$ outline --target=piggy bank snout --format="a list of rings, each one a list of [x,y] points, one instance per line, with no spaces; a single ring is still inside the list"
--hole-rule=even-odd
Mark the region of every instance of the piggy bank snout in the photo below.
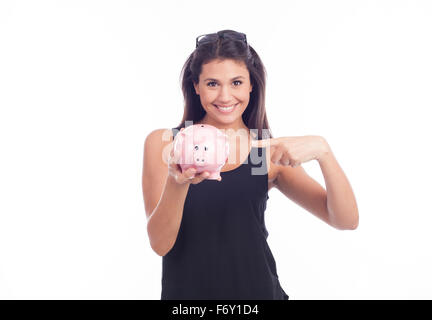
[[[195,146],[194,150],[193,159],[194,164],[198,166],[203,166],[208,164],[209,163],[208,158],[209,155],[207,151],[209,149],[205,146]]]
[[[207,163],[204,157],[194,157],[194,164],[198,166],[203,166],[207,164]]]

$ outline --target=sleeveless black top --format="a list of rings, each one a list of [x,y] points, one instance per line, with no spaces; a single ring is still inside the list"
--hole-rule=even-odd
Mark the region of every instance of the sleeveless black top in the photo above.
[[[281,287],[278,278],[275,261],[267,242],[268,233],[265,226],[264,217],[268,195],[268,175],[265,156],[265,148],[253,148],[244,163],[231,171],[221,172],[222,181],[204,180],[196,185],[190,184],[184,205],[182,220],[175,244],[172,248],[162,259],[162,288],[161,299],[180,300],[186,299],[205,300],[258,300],[288,300],[288,296]],[[173,127],[174,136],[179,131]],[[255,160],[260,159],[260,163],[251,163]]]

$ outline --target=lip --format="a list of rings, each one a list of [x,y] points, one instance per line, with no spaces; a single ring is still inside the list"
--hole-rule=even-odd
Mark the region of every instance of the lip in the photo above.
[[[238,105],[240,103],[235,103],[237,104],[234,104],[232,109],[229,111],[225,111],[220,109],[215,105],[217,104],[213,104],[218,111],[225,114],[228,114],[234,111],[234,110]],[[222,104],[221,107],[224,107]]]

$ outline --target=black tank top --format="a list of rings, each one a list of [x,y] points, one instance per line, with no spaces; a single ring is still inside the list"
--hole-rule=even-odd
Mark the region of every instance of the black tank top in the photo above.
[[[264,217],[268,195],[268,175],[265,156],[265,148],[253,148],[244,163],[231,171],[221,172],[222,181],[205,180],[195,185],[190,184],[184,205],[183,214],[176,242],[172,248],[162,259],[162,290],[161,299],[180,300],[184,299],[207,300],[250,300],[288,300],[288,296],[280,286],[274,258],[267,242],[268,233],[265,226]],[[251,159],[260,159],[260,163],[252,163]],[[179,131],[173,127],[173,136]]]

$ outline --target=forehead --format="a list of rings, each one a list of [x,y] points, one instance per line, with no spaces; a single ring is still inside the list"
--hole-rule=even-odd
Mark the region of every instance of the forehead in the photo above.
[[[202,65],[201,77],[210,77],[214,78],[221,79],[225,78],[230,79],[234,77],[242,75],[243,76],[248,77],[249,73],[247,68],[243,61],[237,61],[230,59],[225,59],[223,60],[213,60],[208,63]]]

